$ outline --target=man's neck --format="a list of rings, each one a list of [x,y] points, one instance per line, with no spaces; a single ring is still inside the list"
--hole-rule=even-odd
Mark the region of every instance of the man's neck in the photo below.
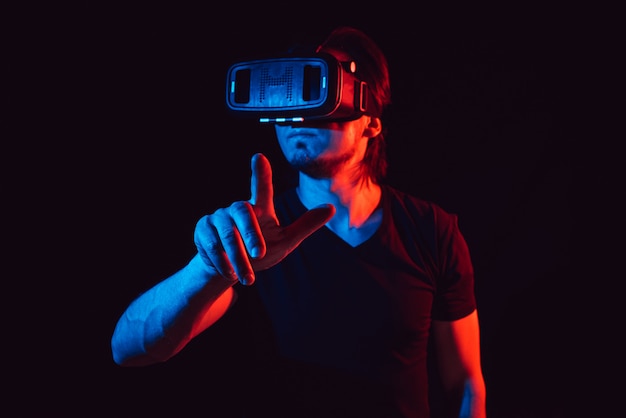
[[[309,209],[323,203],[332,203],[336,209],[336,214],[326,225],[344,240],[351,242],[358,242],[363,240],[363,233],[367,238],[377,229],[381,219],[381,211],[377,210],[379,206],[381,197],[381,187],[368,179],[356,182],[350,181],[345,181],[340,178],[330,179],[314,179],[301,173],[297,193],[303,205]]]

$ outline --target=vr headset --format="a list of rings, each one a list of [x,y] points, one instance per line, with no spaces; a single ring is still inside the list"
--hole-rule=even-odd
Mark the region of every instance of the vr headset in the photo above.
[[[364,114],[380,117],[380,111],[377,107],[366,82],[356,78],[356,63],[352,61],[342,62],[330,54],[318,52],[307,56],[287,56],[279,58],[256,60],[236,63],[229,68],[227,75],[226,103],[230,111],[240,116],[257,118],[259,122],[280,123],[293,123],[314,120],[329,120],[336,121],[356,119]]]

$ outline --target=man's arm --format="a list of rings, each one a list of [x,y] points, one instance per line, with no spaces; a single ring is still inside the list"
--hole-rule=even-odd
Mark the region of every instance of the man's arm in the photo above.
[[[186,266],[144,293],[131,303],[118,321],[112,337],[111,344],[114,361],[118,364],[128,366],[140,366],[166,361],[185,347],[188,342],[219,319],[233,303],[235,298],[232,286],[239,281],[250,286],[255,280],[254,272],[269,268],[278,263],[311,234],[325,224],[336,213],[333,205],[325,205],[309,210],[290,225],[281,226],[276,217],[273,200],[272,170],[269,161],[261,153],[252,157],[251,201],[239,201],[202,217],[198,222],[193,236],[198,252]]]
[[[455,416],[462,418],[486,418],[486,390],[481,365],[479,324],[476,310],[469,315],[461,319],[453,321],[432,321],[432,331],[435,345],[437,361],[439,368],[442,383],[447,399],[455,409]]]
[[[232,287],[238,279],[228,279],[215,273],[196,255],[185,267],[142,294],[131,303],[119,319],[112,336],[111,345],[113,358],[116,363],[123,366],[142,366],[166,361],[185,347],[189,341],[218,320],[236,300],[235,293]]]

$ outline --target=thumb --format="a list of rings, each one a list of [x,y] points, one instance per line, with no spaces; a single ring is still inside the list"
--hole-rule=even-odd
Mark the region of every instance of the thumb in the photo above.
[[[319,229],[333,217],[336,211],[335,207],[331,204],[323,204],[307,211],[302,216],[292,223],[284,228],[284,232],[292,246],[297,246],[306,238]]]

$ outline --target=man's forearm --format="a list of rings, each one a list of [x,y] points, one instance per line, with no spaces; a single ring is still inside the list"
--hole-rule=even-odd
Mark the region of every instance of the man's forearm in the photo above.
[[[484,382],[482,379],[468,379],[465,384],[459,414],[459,418],[486,418],[486,396]]]
[[[176,354],[194,337],[223,314],[227,307],[217,306],[212,321],[207,319],[215,301],[236,282],[218,275],[206,267],[197,254],[185,267],[141,295],[130,304],[120,318],[113,333],[111,344],[114,361],[118,364],[126,366],[141,366],[165,361]]]

